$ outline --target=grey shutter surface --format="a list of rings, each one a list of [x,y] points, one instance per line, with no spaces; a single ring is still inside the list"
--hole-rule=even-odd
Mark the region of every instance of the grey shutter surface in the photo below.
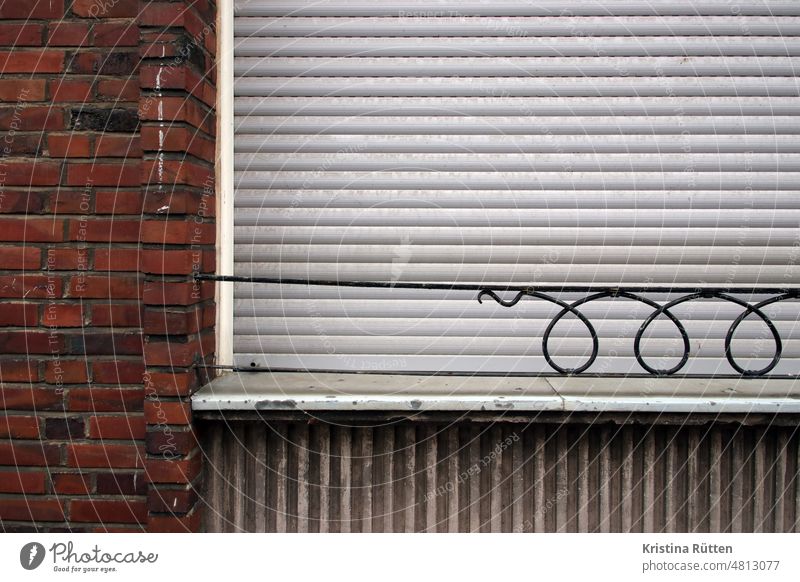
[[[800,282],[800,1],[555,1],[305,1],[237,0],[235,11],[235,273],[241,275],[350,280],[517,284],[528,283],[781,286]],[[527,298],[512,309],[475,301],[475,293],[236,284],[234,352],[238,365],[357,370],[500,372],[547,371],[540,338],[557,307]],[[641,372],[633,357],[633,336],[650,309],[618,298],[583,307],[600,335],[600,357],[590,372]],[[740,308],[708,300],[676,309],[692,339],[692,357],[684,373],[732,373],[722,356],[724,335]],[[557,326],[550,347],[561,366],[579,366],[589,354],[590,340],[581,323],[567,319]],[[738,329],[734,350],[746,367],[764,367],[774,349],[764,324],[749,320]],[[667,321],[654,323],[642,350],[653,367],[674,365],[681,344],[674,326]],[[796,372],[800,348],[795,304],[777,304],[768,311],[784,336],[784,361],[775,372]]]

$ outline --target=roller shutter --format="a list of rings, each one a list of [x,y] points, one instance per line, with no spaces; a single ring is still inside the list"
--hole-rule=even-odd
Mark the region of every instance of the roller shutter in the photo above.
[[[777,286],[797,283],[800,215],[800,84],[800,1],[539,1],[237,0],[235,7],[235,274],[345,280],[520,284]],[[542,355],[541,336],[557,307],[527,298],[511,310],[491,302],[477,303],[473,292],[327,288],[240,283],[235,286],[234,352],[236,364],[341,370],[532,372],[549,370]],[[650,308],[617,298],[585,306],[600,335],[600,357],[591,372],[640,372],[633,356],[633,336]],[[732,304],[704,300],[676,309],[693,341],[688,373],[732,373],[722,356],[725,331],[741,310]],[[591,345],[584,326],[569,318],[558,325],[550,346],[559,364],[573,367],[585,361]],[[773,350],[764,325],[753,320],[740,327],[734,347],[751,368],[767,363]],[[800,346],[795,305],[779,303],[769,311],[784,337],[784,361],[775,372],[795,372]],[[673,326],[667,321],[654,324],[642,351],[653,365],[665,367],[681,344]]]

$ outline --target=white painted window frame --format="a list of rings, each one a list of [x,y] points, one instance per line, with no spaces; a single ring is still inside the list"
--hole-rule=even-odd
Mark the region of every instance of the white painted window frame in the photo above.
[[[800,413],[800,382],[773,380],[689,380],[691,394],[678,396],[680,381],[667,378],[628,380],[585,378],[533,378],[510,380],[499,376],[491,378],[451,378],[449,382],[433,375],[411,380],[406,376],[294,373],[267,374],[259,375],[224,375],[193,395],[193,409],[202,411],[303,409],[314,410],[403,410],[417,412],[424,410],[474,410],[529,411],[577,411],[754,413]],[[233,55],[234,51],[233,0],[223,0],[218,4],[216,180],[217,184],[216,249],[217,275],[233,275],[234,217],[234,94]],[[217,365],[233,366],[233,322],[234,290],[232,284],[216,282],[217,313]],[[453,392],[453,382],[495,386],[486,393],[465,397]],[[330,388],[353,382],[354,395],[346,395]]]
[[[234,148],[233,71],[234,32],[233,27],[233,0],[223,0],[218,4],[217,57],[217,136],[216,153],[217,157],[216,172],[217,193],[216,204],[216,262],[218,275],[233,275],[234,189],[233,152]],[[233,365],[233,298],[234,292],[232,284],[216,282],[217,309],[216,313],[217,347],[216,360],[218,365],[225,366]]]

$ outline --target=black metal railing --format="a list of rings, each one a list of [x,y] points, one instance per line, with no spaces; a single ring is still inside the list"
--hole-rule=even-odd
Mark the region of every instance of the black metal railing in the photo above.
[[[740,377],[764,377],[779,364],[783,351],[783,341],[778,330],[768,315],[764,312],[764,308],[778,302],[800,298],[800,288],[776,287],[704,287],[623,286],[613,287],[569,285],[491,285],[394,282],[346,281],[263,277],[229,276],[198,274],[194,279],[226,282],[371,288],[459,291],[476,291],[479,304],[487,297],[506,308],[512,308],[526,297],[546,301],[562,308],[550,321],[542,337],[543,356],[550,367],[559,375],[578,375],[586,372],[596,361],[599,351],[599,337],[591,321],[579,308],[593,301],[606,298],[632,300],[648,306],[654,310],[641,324],[634,337],[634,354],[637,362],[651,376],[675,376],[686,364],[690,358],[691,341],[683,323],[671,310],[676,307],[693,300],[716,299],[732,303],[743,308],[742,313],[734,319],[727,331],[724,343],[724,356]],[[553,329],[564,317],[571,314],[583,323],[591,337],[592,349],[587,359],[582,365],[572,368],[562,367],[553,360],[548,346]],[[736,361],[731,345],[736,331],[745,319],[752,315],[761,320],[768,330],[774,344],[773,356],[767,365],[758,369],[745,369]],[[642,338],[652,323],[661,316],[666,317],[676,328],[682,340],[683,351],[677,364],[669,368],[654,368],[645,361],[641,352]],[[644,294],[680,295],[660,304]],[[566,293],[585,295],[570,303],[557,297]],[[723,374],[691,374],[682,377],[731,377]],[[737,296],[769,296],[756,302],[748,301]],[[516,292],[512,299],[503,299],[498,293]],[[780,378],[800,379],[800,375],[784,375]],[[259,371],[265,368],[246,368],[241,371]],[[220,369],[225,366],[208,366]],[[542,375],[538,374],[514,374],[519,375]]]

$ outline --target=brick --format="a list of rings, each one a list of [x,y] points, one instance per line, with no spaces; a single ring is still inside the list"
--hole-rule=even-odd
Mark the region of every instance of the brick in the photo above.
[[[146,380],[146,389],[149,396],[153,394],[161,396],[188,396],[196,387],[196,374],[191,371],[181,371],[183,372],[168,373],[156,372],[150,373]]]
[[[63,21],[50,23],[48,30],[48,45],[53,46],[66,46],[75,47],[84,46],[89,44],[89,24],[85,22]]]
[[[92,486],[91,481],[92,477],[90,474],[70,473],[60,473],[52,475],[54,493],[66,495],[88,495],[92,493]]]
[[[184,122],[202,131],[212,137],[215,132],[215,117],[213,112],[202,107],[197,103],[182,97],[167,97],[141,96],[139,107],[140,120],[147,121],[157,121],[169,125],[173,123]]]
[[[104,79],[99,81],[97,89],[97,94],[99,99],[107,99],[116,102],[135,101],[139,99],[140,89],[137,81],[129,79]]]
[[[156,514],[149,516],[147,524],[147,531],[153,533],[171,533],[196,532],[200,530],[201,520],[201,514],[196,508],[192,513],[184,516],[161,514]]]
[[[164,244],[213,244],[215,240],[215,226],[212,222],[184,221],[171,220],[167,221],[155,221],[151,220],[141,222],[141,242]]]
[[[58,184],[60,179],[60,165],[54,163],[31,161],[8,161],[6,164],[6,185],[13,186],[49,186]]]
[[[60,278],[40,275],[17,274],[19,275],[0,275],[0,298],[16,298],[35,299],[60,297],[62,292],[62,282]]]
[[[57,499],[34,497],[27,497],[23,499],[4,499],[0,506],[0,519],[4,520],[13,521],[57,522],[65,519],[63,507],[61,501]]]
[[[0,335],[0,353],[13,354],[47,354],[58,353],[64,349],[64,338],[56,333],[52,335],[47,332],[27,330],[23,331],[18,331],[7,331]]]
[[[146,449],[149,454],[156,455],[169,455],[174,456],[190,454],[198,445],[196,436],[192,430],[181,430],[167,426],[163,426],[156,430],[151,430],[147,432],[146,439]]]
[[[117,132],[129,133],[138,131],[139,125],[139,119],[136,109],[113,107],[115,108],[99,107],[83,107],[70,110],[70,125],[73,129],[84,131]]]
[[[28,243],[37,242],[59,242],[64,240],[64,221],[60,219],[46,218],[29,218],[8,219],[0,219],[0,240],[11,242],[24,242]]]
[[[56,50],[45,50],[36,49],[30,50],[0,51],[0,70],[3,70],[4,74],[21,73],[61,73],[64,69],[64,64],[65,52]]]
[[[4,144],[3,149],[7,156],[14,157],[27,157],[40,158],[45,148],[41,135],[31,134],[15,134],[14,139],[9,143]]]
[[[2,470],[0,473],[0,493],[13,493],[36,494],[41,494],[45,493],[45,474],[41,472],[22,471],[10,470],[12,471]]]
[[[35,416],[5,415],[0,415],[0,438],[25,439],[38,439],[40,435],[39,419]]]
[[[152,2],[143,7],[140,17],[140,25],[146,26],[180,27],[183,23],[183,16],[187,8],[181,3]]]
[[[208,218],[213,217],[215,213],[213,191],[210,196],[205,192],[183,190],[179,187],[174,187],[165,192],[154,188],[147,192],[145,202],[145,212],[151,214],[169,215],[190,214],[194,217],[199,215]]]
[[[64,360],[60,359],[48,361],[45,367],[45,381],[50,384],[84,384],[88,382],[87,362],[84,360]]]
[[[91,324],[97,326],[126,327],[141,327],[143,315],[143,306],[136,304],[96,304],[92,305]]]
[[[91,213],[93,188],[89,185],[86,185],[80,190],[62,187],[48,195],[45,200],[45,204],[46,212],[54,214],[79,214],[86,215]]]
[[[139,4],[138,0],[75,0],[72,6],[72,11],[74,15],[81,17],[96,18],[119,18],[134,17],[138,15],[139,11]]]
[[[173,489],[163,487],[160,487],[149,490],[148,494],[148,507],[151,512],[156,513],[172,513],[181,514],[189,512],[194,506],[198,498],[197,492],[190,488]]]
[[[115,360],[113,361],[95,361],[92,367],[94,382],[102,384],[142,384],[145,368],[143,361],[133,361]]]
[[[35,327],[38,322],[38,305],[31,303],[0,303],[0,325],[6,326]]]
[[[33,46],[41,46],[44,27],[40,24],[34,24],[4,23],[0,25],[0,46],[10,46],[14,47]],[[0,8],[1,13],[3,8]]]
[[[144,404],[145,417],[148,424],[187,425],[191,423],[191,405],[187,402],[172,402],[153,400],[147,400]]]
[[[143,409],[144,393],[143,389],[137,389],[101,388],[96,387],[92,388],[78,388],[70,390],[69,399],[69,410],[76,412],[138,412]]]
[[[55,19],[64,17],[64,0],[51,0],[43,1],[42,0],[29,2],[3,2],[0,6],[0,18],[5,19]]]
[[[9,102],[19,102],[42,101],[45,99],[45,90],[46,84],[44,80],[38,79],[5,79],[0,81],[0,101]]]
[[[139,258],[141,251],[137,248],[100,248],[95,251],[95,271],[109,271],[124,272],[128,271],[135,272],[139,270]]]
[[[41,321],[42,325],[46,327],[79,327],[83,326],[85,319],[82,305],[78,304],[71,304],[49,303],[44,306]]]
[[[141,223],[135,220],[109,219],[93,219],[88,221],[73,220],[69,222],[68,239],[72,241],[93,242],[138,242],[141,227]]]
[[[94,26],[94,46],[137,46],[139,42],[139,30],[137,25],[132,21],[127,22],[100,22]]]
[[[69,64],[69,72],[75,74],[107,76],[128,76],[135,73],[139,62],[139,58],[137,52],[124,52],[119,48],[100,52],[85,52],[77,54]]]
[[[48,248],[45,261],[47,270],[87,270],[89,263],[89,253],[87,249],[71,248]]]
[[[142,258],[141,265],[143,272],[151,274],[190,274],[203,271],[203,259],[204,253],[187,249],[179,250],[167,250],[147,249],[142,252]]]
[[[112,276],[89,275],[85,276],[75,276],[70,279],[68,293],[70,297],[102,299],[137,299],[141,294],[142,283],[136,278],[130,277]]]
[[[45,421],[45,434],[46,438],[54,440],[79,440],[85,438],[85,423],[83,417],[63,417],[59,418],[47,418]]]
[[[146,495],[148,488],[147,483],[142,473],[123,473],[116,471],[112,473],[101,473],[96,475],[97,493],[103,495]]]
[[[98,136],[95,146],[95,155],[98,157],[111,157],[134,158],[140,157],[142,152],[139,138],[135,136],[108,134]]]
[[[202,327],[202,315],[203,311],[200,307],[188,310],[183,310],[176,308],[157,309],[149,308],[145,310],[144,329],[145,333],[156,335],[184,335],[193,334],[199,331]]]
[[[140,468],[144,466],[144,454],[142,449],[135,445],[109,444],[72,444],[67,446],[67,462],[69,467],[94,468]]]
[[[126,523],[144,523],[147,519],[147,502],[130,499],[118,500],[108,500],[92,499],[88,500],[78,499],[70,502],[70,520],[79,522]]]
[[[90,184],[101,186],[132,186],[140,184],[140,168],[138,163],[130,164],[98,162],[99,163],[72,163],[67,166],[66,184],[74,186]]]
[[[203,301],[213,297],[213,286],[207,285],[208,281],[200,282],[175,282],[147,281],[144,286],[143,293],[143,300],[146,305],[192,305]]]
[[[43,199],[41,193],[31,192],[23,192],[6,190],[3,202],[0,206],[0,214],[5,213],[33,213],[40,212],[43,207]]]
[[[89,438],[98,439],[141,440],[145,437],[146,422],[143,416],[134,416],[127,415],[123,416],[94,416],[89,419]]]
[[[11,270],[28,270],[41,268],[41,249],[35,247],[21,246],[15,247],[0,247],[0,269]]]
[[[180,159],[167,159],[162,161],[156,160],[143,160],[141,167],[141,175],[142,183],[153,185],[165,185],[182,184],[201,188],[208,183],[213,184],[214,174],[213,168]]]
[[[50,157],[61,158],[67,158],[90,157],[90,142],[88,136],[74,134],[72,135],[49,135],[47,140]]]
[[[213,334],[206,334],[198,338],[185,341],[178,341],[174,337],[169,341],[156,340],[150,337],[145,345],[145,360],[149,366],[188,366],[198,360],[214,352]]]
[[[37,131],[38,135],[27,136],[16,134],[12,144],[4,144],[5,147],[11,147],[11,153],[18,153],[24,148],[16,144],[22,141],[26,148],[30,147],[26,140],[30,138],[43,142],[40,131],[45,130],[62,130],[65,126],[65,115],[63,110],[57,107],[47,106],[27,105],[21,108],[14,106],[0,107],[0,129],[20,131]],[[42,167],[42,163],[36,163],[37,171],[52,171]],[[32,165],[28,161],[15,163]],[[29,181],[19,185],[29,185]],[[59,165],[50,167],[60,169]],[[51,185],[49,184],[33,184],[37,185]],[[60,175],[57,170],[55,176]],[[6,183],[10,184],[7,178]],[[23,170],[25,166],[20,166]]]
[[[39,378],[39,373],[36,360],[18,359],[8,360],[4,359],[0,361],[0,380],[3,382],[36,382]]]
[[[4,386],[6,387],[0,387],[0,408],[7,410],[39,410],[43,411],[63,409],[63,395],[58,391],[54,389],[44,389],[29,387],[21,388]]]
[[[145,469],[148,481],[152,483],[190,483],[196,478],[200,471],[201,465],[201,459],[200,454],[196,454],[187,459],[174,459],[170,458],[160,459],[149,458]]]
[[[216,153],[214,142],[193,131],[183,127],[173,127],[161,128],[146,125],[142,127],[142,146],[143,150],[177,152],[184,152],[209,162],[214,162]]]
[[[76,80],[65,78],[59,78],[61,79],[49,81],[49,91],[51,96],[51,100],[55,103],[75,102],[80,103],[87,103],[91,102],[93,94],[93,86],[90,81]]]
[[[61,448],[59,445],[40,443],[23,443],[18,441],[16,442],[0,442],[0,465],[17,466],[52,466],[60,463],[61,455]]]
[[[77,355],[107,355],[111,356],[132,355],[139,355],[143,352],[141,335],[140,331],[118,332],[97,330],[99,331],[85,331],[79,334],[64,335],[66,353]]]
[[[133,214],[140,215],[144,210],[144,206],[145,202],[143,194],[139,192],[115,190],[116,191],[98,191],[95,196],[96,200],[96,205],[95,212],[98,214]]]

